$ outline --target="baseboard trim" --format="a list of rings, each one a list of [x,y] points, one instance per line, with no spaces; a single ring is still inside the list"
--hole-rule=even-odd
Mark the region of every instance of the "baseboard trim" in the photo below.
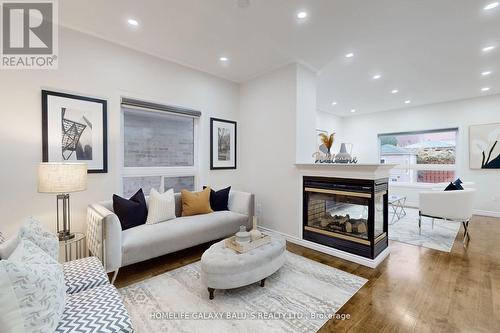
[[[332,248],[293,236],[271,229],[265,227],[259,226],[262,231],[272,234],[277,234],[284,238],[288,241],[292,243],[324,253],[331,255],[338,258],[353,262],[371,268],[376,268],[390,253],[390,247],[388,247],[383,251],[373,260],[349,253]]]
[[[491,217],[495,217],[500,218],[500,212],[492,211],[480,210],[474,209],[473,212],[474,215],[484,216]]]

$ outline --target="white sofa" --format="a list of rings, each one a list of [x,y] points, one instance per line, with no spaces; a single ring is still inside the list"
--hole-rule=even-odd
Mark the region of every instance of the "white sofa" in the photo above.
[[[118,218],[114,213],[112,201],[101,202],[90,205],[87,212],[87,237],[88,249],[103,262],[106,272],[115,272],[113,282],[117,275],[119,268],[125,266],[181,250],[211,241],[224,238],[237,232],[241,224],[250,227],[252,218],[254,214],[254,198],[253,194],[231,190],[229,196],[228,211],[220,211],[207,214],[185,217],[181,217],[182,204],[180,194],[175,193],[176,219],[149,225],[142,225],[123,231]]]
[[[465,247],[466,241],[470,237],[468,233],[468,227],[473,211],[473,207],[476,189],[466,188],[464,190],[448,191],[425,191],[419,193],[419,229],[421,229],[421,222],[423,216],[432,218],[432,223],[434,223],[434,219],[439,219],[457,221],[462,222],[464,229],[464,237],[463,241]]]

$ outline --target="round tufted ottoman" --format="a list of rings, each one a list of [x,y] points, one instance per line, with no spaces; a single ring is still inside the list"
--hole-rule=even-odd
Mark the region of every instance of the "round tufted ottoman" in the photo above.
[[[273,237],[271,242],[247,252],[241,254],[225,246],[224,241],[219,242],[214,244],[204,252],[201,258],[201,277],[202,281],[208,288],[210,300],[214,298],[214,289],[230,289],[245,286],[256,282],[261,281],[261,287],[264,287],[265,278],[269,276],[281,268],[285,261],[285,252],[286,242],[283,238]]]

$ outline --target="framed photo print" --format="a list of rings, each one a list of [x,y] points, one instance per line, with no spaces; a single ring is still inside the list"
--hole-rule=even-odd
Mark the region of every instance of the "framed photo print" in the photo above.
[[[99,99],[43,90],[42,95],[42,122],[43,162],[87,162],[89,173],[107,173],[107,101]]]
[[[211,163],[210,170],[223,169],[236,169],[237,153],[237,122],[214,118],[210,118],[210,146]]]

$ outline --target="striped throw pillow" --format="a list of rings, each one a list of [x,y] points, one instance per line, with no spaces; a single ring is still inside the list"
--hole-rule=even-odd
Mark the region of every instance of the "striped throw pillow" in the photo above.
[[[175,218],[175,198],[173,188],[163,193],[159,193],[156,189],[153,188],[150,193],[148,200],[148,214],[146,224],[153,224],[170,220]]]

